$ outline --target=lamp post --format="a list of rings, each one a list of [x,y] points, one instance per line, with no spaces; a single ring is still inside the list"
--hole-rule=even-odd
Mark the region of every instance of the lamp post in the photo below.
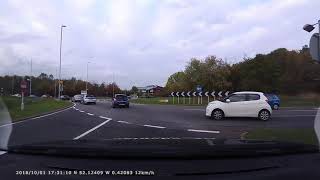
[[[314,24],[305,24],[303,27],[304,30],[308,32],[310,32],[314,30],[316,25],[318,25],[319,28],[318,29],[319,33],[318,34],[317,40],[318,38],[317,44],[316,51],[312,51],[311,54],[312,58],[317,60],[320,61],[320,36],[319,38],[320,34],[320,20],[318,20],[318,22]],[[315,54],[315,56],[313,52],[317,52]],[[314,47],[309,47],[312,48]]]
[[[61,57],[62,43],[62,36],[63,28],[67,26],[64,25],[61,25],[60,40],[60,56],[59,71],[59,84],[58,95],[59,100],[61,96]]]

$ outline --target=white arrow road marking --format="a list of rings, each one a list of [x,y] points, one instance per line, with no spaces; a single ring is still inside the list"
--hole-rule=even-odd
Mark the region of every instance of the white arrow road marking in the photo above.
[[[158,128],[162,129],[167,127],[158,126],[150,125],[149,125],[142,125],[146,127]]]
[[[219,131],[213,131],[203,130],[189,129],[187,130],[193,132],[197,132],[210,133],[216,133],[217,134],[221,132]]]
[[[116,121],[120,123],[131,124],[130,122],[124,121]]]
[[[99,128],[110,121],[111,121],[111,118],[109,118],[109,119],[92,128],[80,135],[74,138],[73,140],[76,140],[81,138],[85,136],[90,133]]]
[[[87,115],[93,116],[95,115],[91,113],[87,113]]]

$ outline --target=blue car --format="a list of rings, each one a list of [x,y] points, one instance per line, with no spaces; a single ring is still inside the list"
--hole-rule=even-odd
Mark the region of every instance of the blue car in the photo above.
[[[273,94],[266,94],[264,95],[268,98],[268,102],[272,109],[277,110],[279,109],[280,105],[280,99],[277,95]]]
[[[123,94],[116,94],[114,98],[112,100],[112,108],[120,107],[124,107],[129,108],[129,100],[127,95]]]

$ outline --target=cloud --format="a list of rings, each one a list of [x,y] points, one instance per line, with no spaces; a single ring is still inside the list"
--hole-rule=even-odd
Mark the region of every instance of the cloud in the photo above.
[[[86,63],[90,60],[89,77],[90,81],[101,82],[111,82],[114,74],[117,83],[123,88],[129,88],[133,85],[140,86],[151,84],[165,85],[168,76],[177,71],[182,70],[191,57],[203,58],[208,55],[215,55],[219,57],[228,59],[228,62],[239,62],[245,54],[252,55],[259,53],[266,53],[276,48],[283,47],[291,49],[298,49],[307,44],[310,36],[300,28],[306,23],[312,23],[319,18],[317,12],[320,2],[315,0],[269,0],[265,1],[257,0],[250,1],[246,0],[236,1],[229,0],[221,1],[204,0],[200,2],[196,0],[165,0],[161,1],[151,0],[128,0],[106,1],[82,0],[63,1],[33,0],[27,1],[17,0],[3,1],[0,10],[0,74],[28,74],[28,63],[32,57],[34,64],[33,68],[36,75],[42,72],[55,75],[59,60],[60,28],[61,24],[68,25],[63,31],[62,62],[62,77],[74,77],[86,79]]]

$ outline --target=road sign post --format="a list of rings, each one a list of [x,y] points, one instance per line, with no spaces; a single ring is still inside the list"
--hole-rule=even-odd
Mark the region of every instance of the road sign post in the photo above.
[[[174,103],[174,92],[171,92],[172,99],[173,105]]]
[[[176,92],[176,93],[178,104],[180,104],[179,97],[179,92]]]
[[[21,111],[25,110],[24,109],[24,92],[27,88],[27,84],[25,80],[22,80],[20,84],[21,92]]]

